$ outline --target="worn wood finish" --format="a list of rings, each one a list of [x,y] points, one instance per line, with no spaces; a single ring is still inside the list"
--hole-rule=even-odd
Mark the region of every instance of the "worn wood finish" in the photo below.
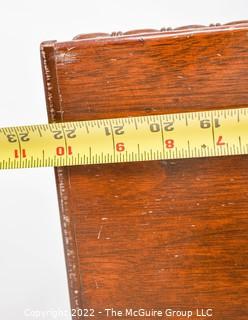
[[[248,156],[234,156],[220,158],[146,162],[55,168],[72,308],[93,308],[100,311],[109,307],[122,309],[131,308],[190,310],[197,308],[213,308],[213,320],[247,319],[248,288],[247,267]],[[192,26],[187,28],[137,31],[127,33],[81,35],[68,42],[44,42],[41,48],[49,121],[67,121],[194,111],[248,106],[248,24],[244,22],[212,27]],[[104,314],[96,319],[105,319]]]

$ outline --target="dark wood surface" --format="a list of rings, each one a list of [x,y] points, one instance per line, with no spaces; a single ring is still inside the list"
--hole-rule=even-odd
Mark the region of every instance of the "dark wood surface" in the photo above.
[[[99,165],[67,167],[55,169],[71,301],[72,308],[93,308],[98,312],[110,307],[122,310],[129,308],[192,310],[196,308],[212,308],[214,320],[247,320],[248,280],[247,268],[248,156],[234,156],[228,157]],[[241,107],[248,107],[248,24],[244,22],[212,27],[193,26],[169,30],[144,30],[125,33],[81,35],[68,42],[44,42],[41,46],[41,52],[49,121],[54,122],[156,114]],[[108,319],[105,315],[98,314],[96,319]],[[173,319],[184,319],[185,317],[169,317]]]

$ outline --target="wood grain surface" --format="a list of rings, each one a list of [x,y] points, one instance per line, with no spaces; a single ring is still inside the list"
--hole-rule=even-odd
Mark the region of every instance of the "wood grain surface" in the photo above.
[[[109,319],[103,311],[107,308],[119,309],[192,310],[195,314],[190,319],[199,319],[195,313],[196,309],[213,309],[213,316],[206,318],[217,320],[246,320],[248,316],[248,264],[247,260],[248,156],[227,157],[96,165],[55,168],[69,286],[72,308],[95,308],[96,319]],[[124,33],[80,35],[71,41],[61,42],[51,41],[40,44],[49,122],[96,119],[242,107],[248,107],[248,22],[237,22],[221,26],[191,26],[175,29],[143,30]],[[186,319],[182,316],[162,317],[173,319]],[[152,319],[139,316],[128,319]],[[117,319],[127,319],[123,316]]]

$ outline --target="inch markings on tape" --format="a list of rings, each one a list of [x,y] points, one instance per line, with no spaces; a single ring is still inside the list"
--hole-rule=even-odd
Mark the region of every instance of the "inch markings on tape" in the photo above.
[[[40,167],[49,167],[112,163],[154,160],[191,158],[220,156],[241,155],[248,155],[248,107],[231,109],[143,116],[84,121],[80,121],[0,128],[0,169],[6,169]]]

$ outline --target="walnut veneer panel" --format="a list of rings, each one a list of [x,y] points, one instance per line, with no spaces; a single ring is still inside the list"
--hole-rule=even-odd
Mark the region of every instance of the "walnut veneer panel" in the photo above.
[[[200,308],[213,308],[213,320],[247,319],[248,288],[247,268],[248,156],[233,156],[220,158],[162,161],[55,168],[70,292],[72,308],[94,308],[97,312],[109,307],[120,309],[130,308],[163,309],[172,307],[176,310]],[[49,121],[70,121],[218,109],[248,106],[248,24],[244,22],[210,27],[194,26],[172,30],[146,30],[109,35],[105,34],[81,35],[68,42],[45,41],[41,46],[41,51]],[[105,315],[98,314],[96,319],[106,319]]]

